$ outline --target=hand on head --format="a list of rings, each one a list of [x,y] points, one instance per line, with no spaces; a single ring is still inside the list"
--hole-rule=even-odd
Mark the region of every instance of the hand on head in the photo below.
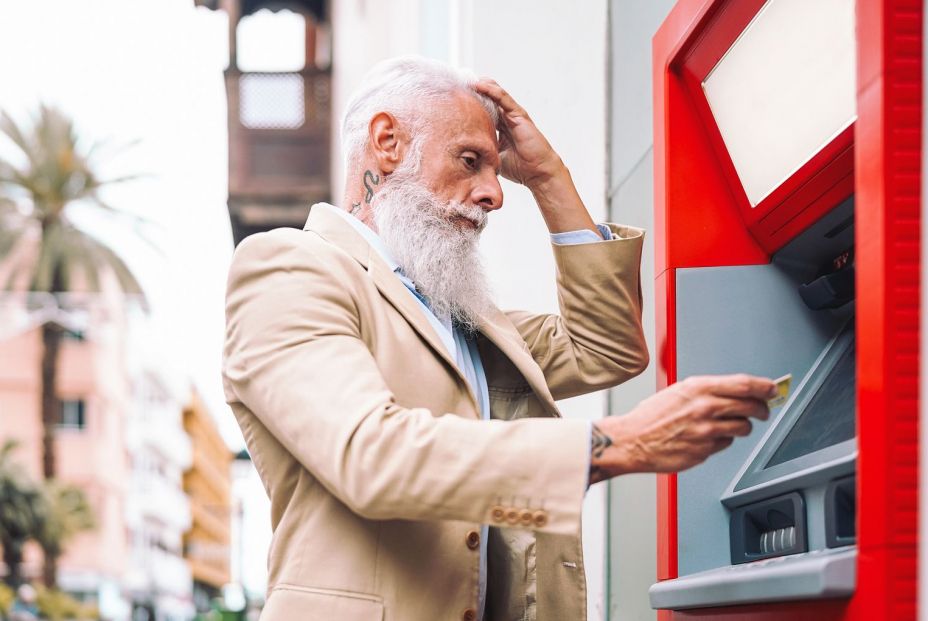
[[[500,174],[510,180],[531,187],[547,180],[556,175],[563,164],[560,158],[525,110],[500,85],[490,78],[483,78],[475,84],[475,90],[491,99],[499,108],[499,120],[497,127],[500,135],[499,146],[501,163]]]

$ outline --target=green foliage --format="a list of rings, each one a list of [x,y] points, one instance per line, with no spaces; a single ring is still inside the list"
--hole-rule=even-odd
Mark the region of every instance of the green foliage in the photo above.
[[[6,283],[0,283],[0,288],[11,290],[23,279],[32,291],[52,292],[71,290],[74,275],[80,274],[89,289],[97,292],[100,288],[99,274],[110,270],[126,293],[142,294],[141,287],[122,259],[106,246],[71,223],[66,215],[68,206],[81,200],[116,215],[128,217],[103,202],[98,192],[107,184],[124,181],[133,177],[104,180],[95,172],[95,156],[101,144],[84,149],[80,142],[72,120],[55,108],[42,105],[30,128],[23,128],[5,113],[0,112],[0,134],[14,146],[21,161],[16,164],[0,158],[0,261],[5,257],[16,261]],[[40,238],[38,253],[15,253],[16,249],[29,240],[32,231]],[[26,198],[25,209],[18,209],[16,199]]]
[[[86,198],[98,199],[97,193],[103,183],[94,172],[90,159],[92,150],[82,153],[78,147],[79,141],[73,122],[55,108],[42,105],[30,131],[23,128],[5,113],[0,114],[0,129],[18,149],[26,162],[19,167],[7,162],[0,163],[0,181],[20,187],[31,195],[42,217],[57,218],[61,216],[61,211],[69,202]]]
[[[80,620],[96,620],[100,618],[97,607],[84,604],[62,591],[38,587],[36,602],[41,618],[51,621]]]
[[[8,585],[0,583],[0,619],[6,619],[9,617],[10,609],[15,598],[15,591]]]
[[[9,579],[13,586],[19,586],[19,565],[22,559],[22,548],[28,540],[37,538],[46,521],[48,510],[46,499],[40,487],[28,477],[19,465],[13,461],[11,456],[17,445],[15,441],[7,440],[0,449],[0,545],[3,549],[4,561],[9,565],[10,573]]]
[[[67,542],[78,533],[95,527],[94,513],[83,491],[77,487],[49,479],[41,485],[32,480],[11,457],[17,445],[15,441],[9,439],[0,449],[0,544],[3,548],[5,560],[10,564],[14,577],[20,563],[23,545],[30,540],[35,540],[41,545],[46,556],[56,558],[61,555]],[[13,579],[14,587],[19,580]]]
[[[0,542],[29,539],[37,533],[36,525],[44,522],[46,514],[45,500],[40,489],[11,457],[18,444],[15,440],[7,440],[0,450]]]
[[[95,517],[83,491],[77,487],[49,479],[42,488],[48,514],[37,535],[37,539],[46,555],[56,558],[62,554],[64,545],[75,535],[82,531],[90,530],[95,527]]]

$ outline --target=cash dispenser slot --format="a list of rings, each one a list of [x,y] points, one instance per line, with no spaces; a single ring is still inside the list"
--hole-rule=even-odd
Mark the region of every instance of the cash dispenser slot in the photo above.
[[[830,482],[826,489],[825,500],[825,512],[826,544],[828,548],[834,548],[856,544],[856,476],[850,476]]]
[[[733,565],[808,551],[805,505],[801,493],[793,492],[774,498],[754,503],[732,511],[730,525],[731,561]]]

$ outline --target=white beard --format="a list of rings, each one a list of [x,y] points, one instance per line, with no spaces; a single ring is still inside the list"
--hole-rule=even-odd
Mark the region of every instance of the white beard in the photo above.
[[[420,183],[411,172],[399,170],[388,178],[387,183],[376,195],[372,206],[374,220],[380,236],[405,275],[415,283],[417,291],[426,298],[433,313],[441,319],[451,318],[456,324],[474,332],[479,324],[479,318],[493,308],[492,294],[479,253],[479,237],[487,222],[487,214],[482,208],[454,202],[444,203]],[[455,216],[466,218],[476,224],[476,228],[454,221]]]

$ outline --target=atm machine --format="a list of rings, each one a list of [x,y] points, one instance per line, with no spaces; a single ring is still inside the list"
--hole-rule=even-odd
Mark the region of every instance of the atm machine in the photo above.
[[[680,0],[654,37],[656,303],[660,388],[693,375],[744,372],[772,377],[792,374],[791,396],[748,436],[694,469],[658,478],[658,580],[648,593],[660,619],[791,620],[915,620],[917,593],[918,455],[923,0]]]

